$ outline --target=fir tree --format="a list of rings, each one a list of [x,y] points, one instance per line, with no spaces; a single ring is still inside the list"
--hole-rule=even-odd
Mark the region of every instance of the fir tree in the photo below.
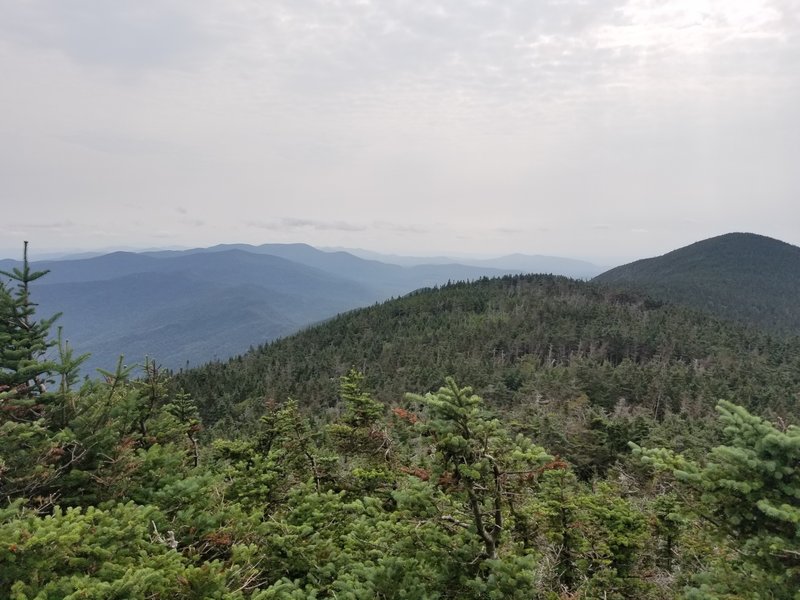
[[[695,501],[687,506],[714,525],[713,532],[720,542],[730,542],[727,552],[722,552],[711,561],[709,570],[698,576],[689,597],[707,600],[722,598],[746,597],[756,599],[797,600],[800,596],[800,498],[800,428],[791,425],[783,431],[739,406],[721,400],[717,407],[728,443],[714,448],[704,463],[692,461],[664,449],[644,450],[633,444],[634,450],[645,462],[672,472],[678,481],[696,492]]]
[[[446,385],[435,394],[407,395],[410,400],[426,405],[430,419],[418,424],[435,445],[437,452],[435,466],[440,476],[439,481],[459,495],[464,494],[465,505],[457,515],[448,515],[450,521],[474,530],[484,546],[484,558],[497,559],[499,547],[507,527],[505,521],[509,510],[513,511],[516,488],[525,477],[530,475],[552,458],[542,449],[523,436],[511,437],[498,420],[487,413],[481,398],[473,393],[470,387],[460,388],[452,378],[447,378]]]
[[[27,252],[28,244],[26,240],[24,247],[22,268],[15,268],[10,271],[0,271],[0,275],[9,278],[7,285],[0,282],[0,403],[12,402],[22,409],[14,414],[17,418],[36,418],[42,414],[36,407],[36,399],[47,393],[48,376],[59,369],[57,364],[45,359],[45,352],[56,343],[48,340],[49,329],[61,314],[37,321],[34,317],[36,304],[32,302],[30,284],[45,275],[50,271],[31,271]]]

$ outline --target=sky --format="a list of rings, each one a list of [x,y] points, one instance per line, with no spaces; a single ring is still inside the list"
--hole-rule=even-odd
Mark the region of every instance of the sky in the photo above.
[[[19,256],[23,240],[30,240],[32,253],[71,249],[196,246],[230,243],[303,242],[406,254],[497,255],[515,252],[567,256],[610,264],[658,254],[727,231],[752,231],[800,245],[800,0],[134,0],[0,0],[0,255]]]

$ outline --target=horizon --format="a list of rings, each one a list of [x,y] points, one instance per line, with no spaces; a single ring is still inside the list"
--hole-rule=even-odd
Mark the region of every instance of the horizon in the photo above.
[[[558,256],[550,254],[538,253],[511,252],[502,254],[486,254],[457,252],[435,253],[403,254],[395,252],[383,252],[369,248],[337,246],[317,246],[304,241],[247,243],[231,241],[216,242],[205,245],[169,246],[114,246],[90,248],[56,248],[49,250],[37,252],[29,239],[28,255],[31,262],[46,260],[53,260],[78,256],[85,254],[98,254],[103,255],[118,252],[140,253],[166,251],[183,251],[229,245],[245,244],[255,247],[265,244],[274,243],[284,245],[307,245],[324,252],[345,252],[349,253],[360,252],[385,257],[411,258],[483,260],[517,255],[565,259],[591,263],[597,266],[610,266],[608,265],[599,265],[586,258],[570,256]],[[22,246],[16,251],[0,249],[0,260],[21,260]]]
[[[0,1],[0,73],[5,83],[0,106],[0,206],[18,215],[4,226],[4,246],[11,250],[27,238],[40,251],[109,247],[207,246],[224,240],[251,244],[305,242],[315,246],[344,246],[405,255],[466,253],[493,256],[520,253],[573,257],[601,264],[654,255],[730,231],[752,231],[800,245],[800,173],[798,169],[800,14],[791,0],[679,0],[661,6],[639,0],[499,6],[451,0],[422,5],[409,2],[287,2],[147,0],[133,4],[85,0],[70,8],[52,0]]]
[[[416,259],[427,259],[483,260],[501,258],[518,255],[571,260],[586,262],[598,267],[609,269],[643,259],[658,257],[680,248],[718,236],[699,239],[692,240],[679,246],[672,247],[658,253],[647,255],[610,258],[603,260],[594,259],[590,256],[559,255],[545,252],[510,252],[491,254],[453,251],[420,253],[385,252],[371,248],[340,246],[319,246],[302,240],[285,242],[264,241],[252,243],[237,241],[229,241],[215,242],[204,245],[171,246],[119,246],[72,248],[60,248],[37,250],[29,240],[29,257],[32,262],[39,261],[79,258],[84,254],[108,254],[116,252],[128,252],[137,253],[167,251],[182,251],[219,246],[243,244],[256,247],[263,244],[298,245],[307,245],[324,252],[346,252],[356,255],[363,253],[377,256],[366,259],[389,262],[392,257]],[[17,251],[0,249],[0,260],[21,260],[22,247]],[[767,237],[796,246],[800,245],[791,241],[756,232],[742,231],[729,231],[717,235],[743,233]]]

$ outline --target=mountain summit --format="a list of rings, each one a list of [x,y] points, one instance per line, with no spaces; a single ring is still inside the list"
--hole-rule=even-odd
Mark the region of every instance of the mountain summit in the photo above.
[[[595,278],[596,282],[643,291],[654,297],[708,311],[720,317],[760,327],[776,333],[800,334],[800,305],[796,302],[800,292],[800,248],[772,238],[750,233],[729,233],[692,244],[658,257],[641,260],[612,269]]]

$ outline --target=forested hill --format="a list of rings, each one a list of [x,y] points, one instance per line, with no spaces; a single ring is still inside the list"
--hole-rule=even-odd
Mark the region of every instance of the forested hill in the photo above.
[[[48,277],[31,284],[42,314],[63,313],[59,323],[75,348],[92,355],[84,366],[84,373],[95,377],[97,368],[109,369],[108,358],[124,354],[127,361],[138,362],[148,355],[168,368],[199,365],[216,358],[227,359],[257,344],[295,332],[307,325],[357,307],[364,306],[423,287],[458,280],[506,274],[508,270],[452,264],[404,267],[367,260],[342,252],[324,252],[303,244],[266,244],[261,246],[235,245],[180,251],[166,251],[142,253],[119,252],[88,258],[32,262],[33,269],[48,271]],[[20,261],[0,260],[0,271],[21,267]],[[0,284],[8,278],[0,276]]]
[[[88,598],[262,600],[324,599],[549,600],[796,599],[800,583],[800,428],[796,427],[800,371],[799,342],[750,332],[671,305],[562,278],[533,275],[450,285],[351,313],[227,363],[183,374],[177,381],[149,360],[140,380],[121,361],[103,379],[80,382],[81,359],[61,337],[51,338],[52,319],[38,317],[28,285],[42,276],[25,261],[0,292],[0,598]],[[730,398],[770,417],[765,419],[720,398]],[[192,394],[202,403],[202,420]]]
[[[284,401],[291,396],[305,406],[322,407],[336,404],[338,380],[352,365],[366,373],[368,385],[382,401],[395,404],[406,390],[424,391],[438,388],[446,375],[471,384],[494,405],[564,405],[577,399],[609,412],[628,406],[659,418],[667,413],[701,414],[723,397],[763,412],[772,410],[788,416],[800,390],[800,340],[783,340],[716,320],[703,313],[650,300],[634,293],[612,291],[596,285],[553,276],[513,276],[424,290],[372,307],[354,311],[226,362],[217,362],[179,375],[179,381],[198,402],[208,423],[223,419],[250,420],[266,400]]]
[[[796,335],[800,333],[800,304],[796,301],[800,294],[800,248],[768,237],[747,233],[731,233],[695,243],[659,257],[642,260],[618,267],[596,277],[594,281],[615,286],[641,290],[655,297],[705,310],[720,317],[758,326],[776,333]]]

